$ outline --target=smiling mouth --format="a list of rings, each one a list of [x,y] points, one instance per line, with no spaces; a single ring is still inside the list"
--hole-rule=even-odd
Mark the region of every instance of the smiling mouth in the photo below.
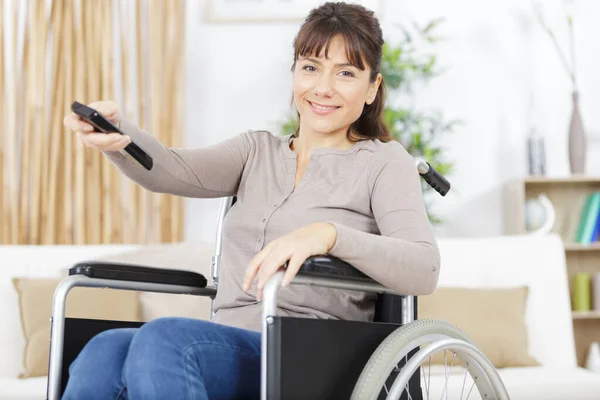
[[[332,112],[340,108],[339,106],[329,106],[323,105],[309,101],[307,99],[307,101],[312,109],[314,111],[319,114],[327,114]]]

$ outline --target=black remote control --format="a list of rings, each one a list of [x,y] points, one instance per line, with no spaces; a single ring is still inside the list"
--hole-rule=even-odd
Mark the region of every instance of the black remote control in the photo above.
[[[75,101],[73,102],[71,107],[72,111],[88,123],[93,126],[95,132],[109,133],[112,132],[123,134],[120,130],[98,112],[95,110],[85,105]],[[133,142],[132,142],[126,146],[124,150],[138,163],[147,170],[151,170],[153,166],[153,158]]]

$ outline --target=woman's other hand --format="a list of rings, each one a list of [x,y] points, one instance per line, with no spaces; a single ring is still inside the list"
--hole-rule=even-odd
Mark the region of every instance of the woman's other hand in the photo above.
[[[92,126],[83,120],[75,113],[70,113],[64,118],[63,122],[66,127],[77,133],[77,135],[86,147],[90,147],[102,151],[119,151],[125,148],[131,141],[127,135],[123,135],[117,132],[105,133],[94,132]],[[114,101],[100,101],[91,103],[87,106],[96,110],[117,127],[121,119],[121,115],[117,105]]]
[[[266,283],[278,270],[283,269],[285,263],[288,263],[281,286],[289,284],[297,273],[304,261],[311,256],[325,254],[334,246],[337,236],[337,231],[332,224],[324,222],[310,224],[271,242],[251,260],[246,270],[242,287],[247,293],[255,278],[257,279],[256,292],[257,300],[261,301],[264,287]]]

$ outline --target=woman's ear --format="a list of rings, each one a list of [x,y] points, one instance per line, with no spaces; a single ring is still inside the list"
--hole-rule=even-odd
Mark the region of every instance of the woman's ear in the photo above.
[[[374,101],[378,92],[379,87],[382,81],[382,74],[380,73],[379,72],[374,82],[370,83],[369,89],[367,95],[366,103],[367,105],[371,105]]]

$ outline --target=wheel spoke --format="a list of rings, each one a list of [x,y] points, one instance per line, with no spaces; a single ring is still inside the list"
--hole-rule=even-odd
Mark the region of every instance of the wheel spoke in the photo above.
[[[448,400],[448,390],[447,392],[448,386],[448,382],[450,373],[451,373],[456,354],[457,353],[453,352],[453,357],[451,362],[449,371],[447,370],[446,357],[446,350],[444,350],[444,365],[445,385],[440,400],[444,397],[444,392],[445,394],[446,400]]]
[[[462,400],[464,392],[464,391],[466,380],[467,375],[468,371],[468,363],[467,361],[466,366],[463,380],[463,385],[462,387],[460,400]]]
[[[473,379],[473,382],[467,396],[466,400],[468,400],[468,399],[470,396],[471,392],[473,389],[475,385],[475,381]]]
[[[428,400],[430,400],[429,390],[430,382],[430,377],[431,359],[431,355],[428,359],[429,372],[427,376],[428,376],[429,380],[426,380],[425,375],[425,370],[422,365],[420,366],[422,378],[423,380],[423,385],[425,388],[427,399]]]

